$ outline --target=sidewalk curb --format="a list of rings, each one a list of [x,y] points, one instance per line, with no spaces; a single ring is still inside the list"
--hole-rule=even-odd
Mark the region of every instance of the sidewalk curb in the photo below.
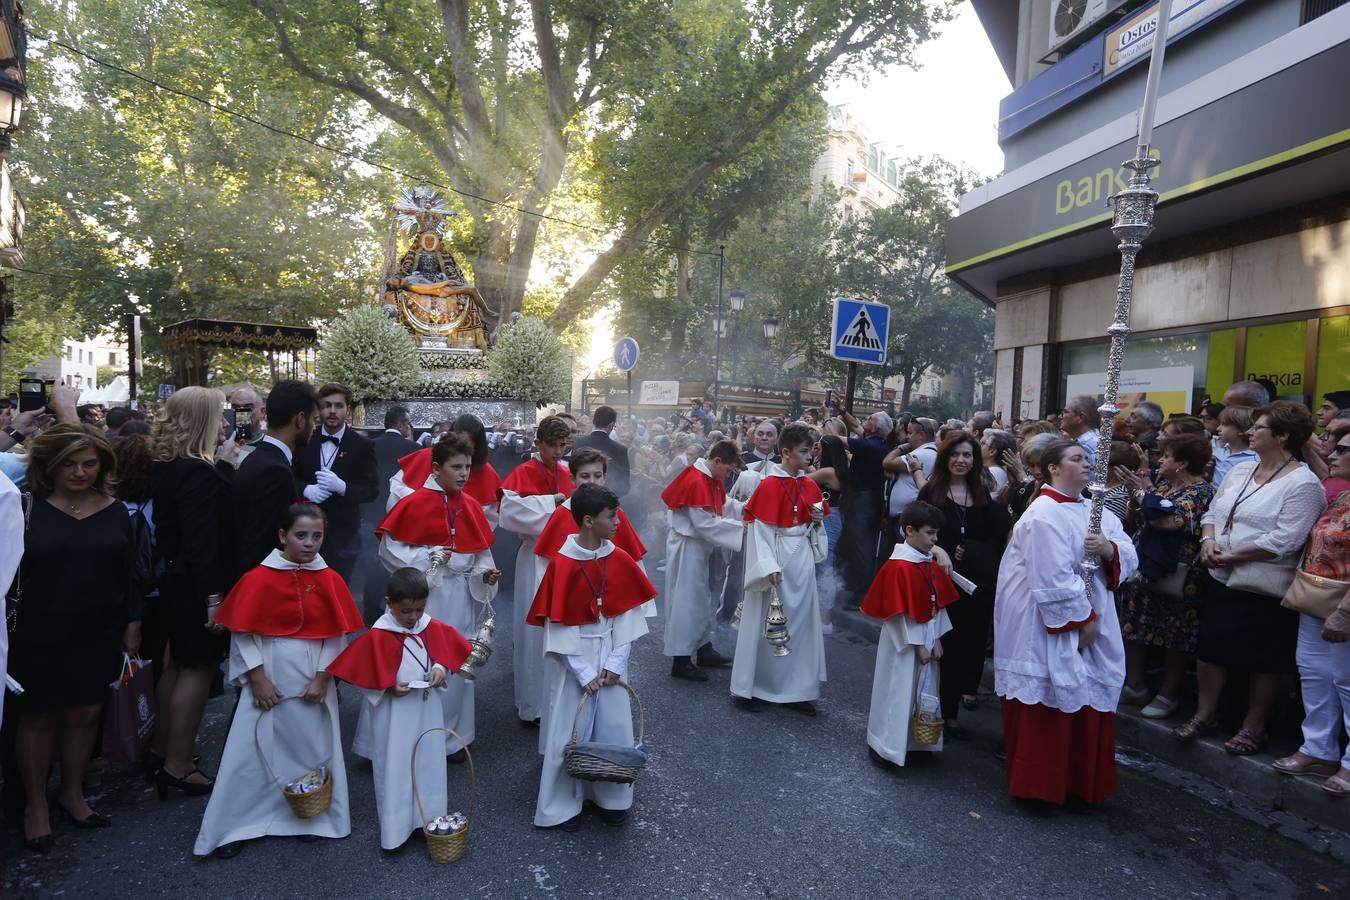
[[[1320,788],[1321,778],[1308,776],[1290,776],[1279,773],[1270,766],[1275,757],[1268,753],[1240,756],[1229,755],[1222,747],[1223,738],[1204,738],[1192,744],[1183,744],[1172,737],[1171,730],[1178,721],[1145,719],[1132,707],[1122,707],[1115,718],[1119,743],[1183,771],[1207,780],[1220,789],[1245,797],[1257,808],[1268,813],[1292,814],[1313,823],[1321,833],[1322,851],[1348,862],[1350,853],[1350,802],[1328,797]],[[880,635],[880,623],[856,610],[837,608],[831,614],[835,628],[875,644]],[[984,687],[992,692],[992,669],[987,666]],[[1278,820],[1269,819],[1263,824],[1275,830],[1282,830]]]

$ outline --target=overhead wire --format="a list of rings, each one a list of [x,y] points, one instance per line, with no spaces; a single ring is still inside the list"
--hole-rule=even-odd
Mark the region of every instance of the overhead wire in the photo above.
[[[98,56],[50,35],[43,34],[29,28],[29,36],[57,47],[101,67],[120,73],[154,88],[206,106],[218,112],[284,137],[301,142],[333,155],[355,161],[394,175],[427,184],[482,203],[511,210],[520,214],[602,235],[613,234],[613,229],[533,210],[507,201],[494,199],[389,165],[381,161],[310,138],[232,108],[224,104],[165,83],[142,73]],[[722,252],[681,246],[649,239],[641,239],[637,243],[657,249],[678,251],[718,258]]]

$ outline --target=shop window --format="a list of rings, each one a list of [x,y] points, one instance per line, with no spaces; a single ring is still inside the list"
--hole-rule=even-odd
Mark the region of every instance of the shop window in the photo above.
[[[1316,379],[1316,388],[1312,399],[1314,408],[1320,404],[1322,396],[1331,391],[1350,390],[1350,315],[1322,319],[1319,324]]]
[[[1206,392],[1210,334],[1196,334],[1150,338],[1131,338],[1127,343],[1120,390],[1120,408],[1125,411],[1138,400],[1149,399],[1159,404],[1167,414],[1194,412]],[[1063,346],[1061,353],[1060,403],[1072,395],[1102,393],[1108,341],[1100,340]],[[1228,372],[1232,372],[1231,357]]]
[[[1223,394],[1234,379],[1233,375],[1236,369],[1237,334],[1236,329],[1224,329],[1210,333],[1205,392],[1215,402],[1221,402]]]
[[[1266,379],[1275,384],[1278,398],[1306,402],[1306,395],[1310,393],[1311,386],[1305,383],[1305,371],[1308,321],[1301,320],[1291,322],[1247,327],[1246,350],[1243,371],[1246,378],[1252,380]]]

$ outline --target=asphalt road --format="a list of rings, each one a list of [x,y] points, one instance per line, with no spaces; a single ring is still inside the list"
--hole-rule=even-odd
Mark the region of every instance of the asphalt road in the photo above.
[[[1099,809],[1032,814],[1008,801],[993,744],[997,712],[991,697],[968,721],[986,736],[951,744],[939,757],[891,774],[869,764],[864,736],[873,662],[873,648],[841,637],[827,638],[830,675],[816,719],[776,707],[749,714],[730,703],[726,669],[702,685],[670,680],[656,623],[633,657],[632,681],[646,702],[651,763],[638,783],[634,814],[622,829],[609,828],[588,812],[577,833],[540,832],[531,825],[539,768],[535,732],[518,725],[511,703],[510,632],[501,628],[494,657],[479,677],[478,810],[464,861],[436,866],[416,841],[391,858],[379,851],[370,772],[349,764],[353,833],[347,840],[306,843],[287,838],[253,842],[235,860],[196,860],[190,852],[206,800],[176,795],[162,805],[138,777],[110,773],[93,805],[116,820],[106,831],[78,832],[57,824],[57,846],[47,858],[30,855],[13,832],[4,843],[6,897],[139,897],[663,897],[1247,897],[1350,896],[1350,874],[1336,863],[1146,776],[1121,769],[1122,794]],[[232,698],[211,701],[202,741],[207,772],[216,767]],[[354,729],[357,698],[348,691],[342,702],[344,734]],[[465,767],[453,767],[451,788],[464,789]],[[499,622],[512,618],[509,603],[499,603]],[[730,631],[718,643],[730,651]]]

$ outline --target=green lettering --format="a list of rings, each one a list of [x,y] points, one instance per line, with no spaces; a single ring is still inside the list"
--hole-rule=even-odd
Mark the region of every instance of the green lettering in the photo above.
[[[1072,210],[1074,206],[1072,190],[1072,185],[1070,181],[1066,180],[1060,182],[1056,185],[1055,208],[1056,215],[1061,215]]]
[[[1075,206],[1080,207],[1085,207],[1091,205],[1094,186],[1094,181],[1090,176],[1085,176],[1078,181],[1077,186],[1077,193],[1075,199]]]
[[[1107,168],[1102,170],[1097,175],[1095,188],[1094,203],[1099,204],[1103,202],[1104,198],[1111,196],[1114,192],[1112,189],[1113,185],[1118,179],[1118,175],[1115,169]]]

